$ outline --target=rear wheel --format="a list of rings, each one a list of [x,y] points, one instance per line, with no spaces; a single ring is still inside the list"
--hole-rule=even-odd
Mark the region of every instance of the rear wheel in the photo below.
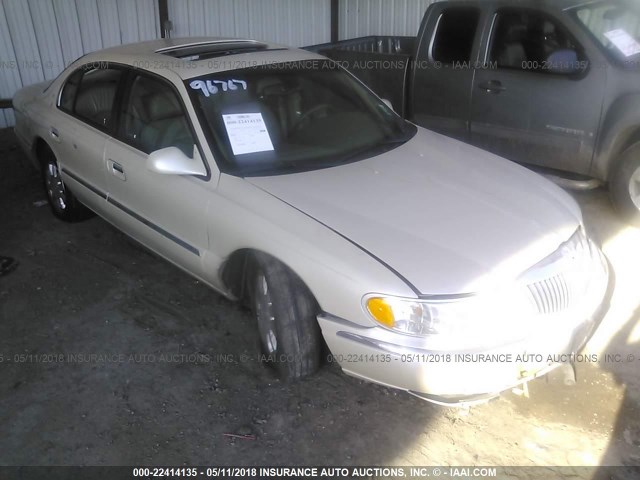
[[[56,157],[50,149],[46,148],[42,153],[43,175],[44,186],[48,201],[54,215],[64,221],[71,222],[75,222],[84,220],[92,216],[92,212],[79,202],[65,184],[61,176],[59,166]]]
[[[316,317],[317,311],[317,304],[300,279],[285,266],[276,260],[264,254],[255,254],[252,259],[249,277],[249,290],[251,306],[256,318],[264,360],[274,366],[283,380],[296,380],[314,373],[320,367],[321,336]]]

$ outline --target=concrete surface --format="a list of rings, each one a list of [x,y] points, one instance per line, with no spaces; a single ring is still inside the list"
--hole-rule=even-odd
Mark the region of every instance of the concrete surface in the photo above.
[[[78,225],[56,221],[45,204],[38,175],[27,165],[9,130],[0,132],[0,254],[15,257],[20,263],[18,269],[0,280],[0,465],[214,464],[469,465],[640,465],[640,384],[639,361],[627,362],[630,353],[639,359],[640,232],[617,221],[604,190],[577,195],[592,233],[602,243],[619,276],[612,309],[588,350],[621,354],[621,360],[578,363],[578,384],[571,388],[541,379],[530,384],[530,399],[509,393],[490,403],[467,410],[442,409],[400,392],[362,382],[343,375],[335,365],[327,366],[315,377],[293,385],[284,385],[256,360],[257,334],[249,312],[227,301],[167,263],[151,255],[97,217]],[[231,439],[225,433],[255,435],[255,439]]]

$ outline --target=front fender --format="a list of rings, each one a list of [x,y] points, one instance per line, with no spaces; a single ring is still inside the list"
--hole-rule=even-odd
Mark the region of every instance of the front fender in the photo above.
[[[361,305],[362,298],[366,293],[379,292],[406,297],[415,297],[414,291],[387,267],[357,246],[312,218],[240,178],[223,175],[209,213],[211,258],[220,260],[220,265],[208,265],[207,269],[215,268],[219,271],[226,260],[235,252],[246,249],[261,251],[279,260],[299,276],[314,296],[323,311],[364,326],[373,326],[373,322],[365,314]],[[217,284],[223,288],[223,280],[218,273]]]
[[[608,180],[613,170],[615,163],[620,155],[634,140],[640,141],[640,94],[629,94],[621,97],[612,103],[605,115],[601,129],[598,147],[591,169],[591,176],[603,180]]]

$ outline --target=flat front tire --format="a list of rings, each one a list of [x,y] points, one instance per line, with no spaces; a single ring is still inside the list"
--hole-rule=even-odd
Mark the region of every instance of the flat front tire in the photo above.
[[[612,177],[610,184],[610,190],[613,202],[616,208],[625,220],[636,225],[640,225],[640,143],[636,143],[624,152]]]
[[[310,375],[316,372],[320,366],[321,352],[321,334],[316,318],[317,304],[302,281],[286,266],[266,254],[256,253],[251,259],[248,278],[249,283],[248,287],[251,307],[256,319],[263,353],[262,358],[276,369],[281,379],[288,381],[296,380]]]

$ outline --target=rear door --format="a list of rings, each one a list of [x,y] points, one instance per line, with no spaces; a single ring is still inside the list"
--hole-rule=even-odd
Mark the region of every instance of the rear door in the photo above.
[[[96,68],[89,66],[82,67],[71,75],[62,88],[58,105],[59,114],[53,117],[49,130],[48,142],[54,151],[66,183],[81,201],[98,213],[103,214],[106,207],[105,201],[107,188],[104,152],[106,141],[110,137],[114,124],[116,98],[123,81],[124,70],[117,68]]]
[[[159,174],[146,169],[148,153],[171,146],[179,148],[188,156],[192,157],[196,139],[185,109],[177,90],[165,79],[151,74],[133,73],[129,78],[122,105],[117,136],[108,141],[105,150],[109,202],[110,206],[110,220],[121,229],[151,249],[197,276],[202,276],[202,257],[208,248],[207,211],[210,195],[208,178],[185,175]]]
[[[539,10],[520,8],[503,8],[495,11],[490,33],[486,42],[486,68],[477,70],[474,82],[471,115],[471,143],[515,161],[579,173],[588,174],[596,140],[606,79],[606,69],[595,63],[591,64],[583,45],[565,20]]]
[[[481,39],[481,9],[476,5],[455,6],[447,1],[430,7],[421,29],[414,68],[411,88],[412,100],[410,107],[410,118],[419,125],[462,140],[467,140],[472,86],[475,66],[478,55],[477,46]]]

